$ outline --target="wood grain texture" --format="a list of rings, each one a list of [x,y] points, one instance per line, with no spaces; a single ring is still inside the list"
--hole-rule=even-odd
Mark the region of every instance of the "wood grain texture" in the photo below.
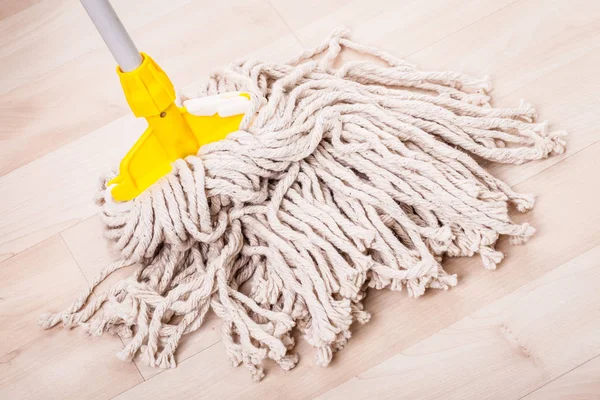
[[[600,357],[596,356],[595,358],[561,376],[555,380],[524,397],[523,400],[596,400],[600,398]]]
[[[480,76],[488,74],[493,77],[495,84],[494,95],[506,94],[599,47],[600,43],[600,3],[587,0],[522,0],[513,3],[473,24],[411,55],[411,60],[429,68],[457,70]]]
[[[12,172],[0,178],[0,185],[3,189],[3,198],[0,204],[0,260],[5,259],[30,247],[92,215],[97,212],[97,207],[92,203],[99,176],[111,168],[135,141],[138,135],[145,127],[144,122],[131,116],[127,116],[112,122],[104,127],[89,134]]]
[[[61,237],[57,235],[0,264],[0,399],[55,399],[108,398],[144,381],[134,365],[121,362],[114,356],[123,345],[116,337],[104,337],[95,341],[83,330],[68,331],[64,330],[44,331],[35,324],[40,314],[47,311],[65,309],[85,285],[85,280]]]
[[[541,121],[545,120],[549,122],[550,129],[569,131],[567,152],[562,155],[518,166],[511,165],[489,164],[487,169],[511,185],[515,185],[553,165],[600,141],[600,136],[596,127],[598,115],[594,110],[600,109],[600,96],[595,95],[600,89],[600,80],[596,78],[597,72],[594,65],[600,62],[600,49],[595,49],[580,57],[527,84],[521,88],[498,98],[495,102],[498,106],[514,106],[519,103],[520,99],[525,99],[535,105]]]
[[[51,308],[60,309],[69,305],[73,298],[86,283],[70,253],[60,236],[53,236],[47,240],[7,261],[0,263],[0,295],[2,299],[0,303],[0,356],[14,349],[18,348],[44,335],[43,331],[36,326],[37,316]],[[55,281],[56,277],[61,277],[60,282]],[[46,286],[48,282],[56,283]]]
[[[600,354],[600,297],[600,245],[593,249],[481,309],[462,320],[360,374],[325,394],[322,399],[501,399],[514,399],[519,398],[577,366],[589,360],[590,356]],[[461,357],[466,353],[474,357]]]
[[[267,378],[257,386],[243,368],[232,368],[220,343],[219,320],[212,315],[199,331],[184,338],[178,353],[179,368],[165,371],[146,367],[139,361],[124,364],[114,356],[123,343],[115,337],[91,338],[82,330],[39,330],[35,325],[39,312],[62,309],[104,267],[117,257],[102,239],[102,225],[92,200],[99,175],[114,166],[146,126],[129,114],[114,72],[114,62],[76,0],[0,0],[0,398],[236,398],[360,398],[363,394],[370,398],[461,398],[590,399],[599,397],[598,344],[600,213],[596,211],[600,189],[600,113],[600,74],[600,3],[593,0],[349,0],[228,0],[221,2],[202,0],[145,1],[112,0],[140,48],[155,56],[179,88],[193,88],[213,68],[245,55],[282,62],[305,46],[314,46],[339,25],[348,25],[357,41],[376,46],[429,69],[453,69],[479,76],[492,75],[496,105],[513,107],[522,98],[532,102],[553,128],[569,130],[568,149],[565,155],[519,166],[489,164],[488,169],[521,191],[538,194],[534,212],[514,218],[532,223],[539,231],[527,245],[514,247],[503,240],[498,245],[508,256],[496,272],[484,271],[478,258],[446,260],[446,269],[459,275],[459,287],[447,292],[433,291],[416,301],[401,293],[371,291],[365,306],[374,314],[369,325],[356,327],[348,347],[325,369],[315,366],[311,347],[299,340],[300,365],[288,373],[269,363]],[[127,270],[119,272],[98,290],[127,275]]]
[[[22,84],[41,77],[56,68],[60,68],[67,62],[84,55],[95,49],[103,49],[104,43],[87,16],[83,7],[70,0],[44,0],[0,21],[0,94],[6,93]],[[129,1],[119,0],[111,2],[124,24],[132,31],[144,26],[190,2],[190,0],[176,0],[165,2],[158,0],[144,1],[144,12],[140,12],[139,5]],[[13,68],[18,65],[18,69]]]
[[[114,356],[123,344],[115,337],[104,337],[98,340],[90,337],[83,330],[65,331],[54,331],[43,334],[37,339],[0,357],[0,397],[4,399],[108,399],[144,381],[133,364],[122,362]]]
[[[364,41],[392,52],[399,57],[405,57],[435,43],[444,38],[455,33],[509,5],[516,0],[485,0],[481,1],[437,0],[422,2],[411,0],[374,0],[370,1],[358,0],[349,1],[341,0],[308,0],[301,2],[294,2],[287,0],[270,0],[273,5],[305,46],[313,46],[320,42],[336,27],[342,25],[351,29],[355,36]],[[315,8],[321,11],[315,14]]]
[[[0,0],[0,20],[3,20],[7,18],[40,2],[44,0],[22,0],[18,1],[12,0]]]

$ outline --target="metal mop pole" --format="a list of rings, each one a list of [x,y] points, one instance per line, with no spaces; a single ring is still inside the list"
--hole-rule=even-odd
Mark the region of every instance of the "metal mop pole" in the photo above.
[[[129,72],[135,70],[142,62],[142,57],[140,53],[108,0],[80,0],[83,6],[118,64],[123,72]]]

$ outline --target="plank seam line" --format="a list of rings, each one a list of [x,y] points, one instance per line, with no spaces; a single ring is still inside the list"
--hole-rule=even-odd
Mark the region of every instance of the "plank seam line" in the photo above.
[[[581,367],[586,364],[599,357],[600,357],[600,354],[597,354],[586,361],[570,369],[556,377],[534,389],[518,399],[521,400],[551,383],[555,381],[568,374],[576,369]]]

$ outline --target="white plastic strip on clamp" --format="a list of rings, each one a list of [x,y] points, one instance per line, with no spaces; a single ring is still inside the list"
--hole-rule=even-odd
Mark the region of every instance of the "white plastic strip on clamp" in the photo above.
[[[245,114],[250,106],[250,100],[240,94],[242,92],[228,92],[217,95],[187,100],[183,104],[184,106],[190,114],[200,116],[212,116],[218,113],[222,117],[228,117],[236,115]]]

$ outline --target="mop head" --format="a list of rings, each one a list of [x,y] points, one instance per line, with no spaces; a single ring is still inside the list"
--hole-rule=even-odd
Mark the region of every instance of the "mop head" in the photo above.
[[[338,30],[320,46],[282,65],[243,59],[212,74],[201,95],[241,90],[251,94],[252,107],[238,131],[218,142],[202,147],[197,155],[175,162],[171,172],[131,202],[117,203],[106,184],[115,174],[104,177],[98,197],[108,238],[113,242],[123,258],[108,267],[66,311],[40,317],[44,329],[62,323],[68,327],[83,325],[93,334],[111,332],[130,339],[118,357],[130,361],[137,355],[151,366],[176,367],[175,353],[182,336],[200,329],[210,309],[222,320],[222,342],[233,365],[244,364],[256,380],[262,379],[265,359],[271,359],[288,371],[299,361],[293,350],[297,332],[316,349],[316,363],[326,367],[351,337],[351,324],[370,320],[362,304],[368,288],[406,291],[410,297],[419,297],[429,288],[445,290],[456,285],[458,279],[444,270],[441,263],[445,257],[479,256],[484,267],[493,270],[504,256],[494,246],[500,235],[508,235],[512,243],[523,244],[535,231],[530,225],[512,223],[507,212],[510,204],[523,213],[533,208],[533,196],[514,192],[507,184],[488,173],[476,160],[518,164],[564,152],[563,132],[550,132],[546,123],[535,123],[535,109],[525,102],[513,109],[490,107],[489,82],[453,72],[423,71],[382,51],[349,41],[346,30]],[[93,288],[115,270],[134,263],[138,266],[132,276],[113,285],[107,292],[92,295]],[[350,61],[334,67],[343,48],[369,56],[373,61]]]

